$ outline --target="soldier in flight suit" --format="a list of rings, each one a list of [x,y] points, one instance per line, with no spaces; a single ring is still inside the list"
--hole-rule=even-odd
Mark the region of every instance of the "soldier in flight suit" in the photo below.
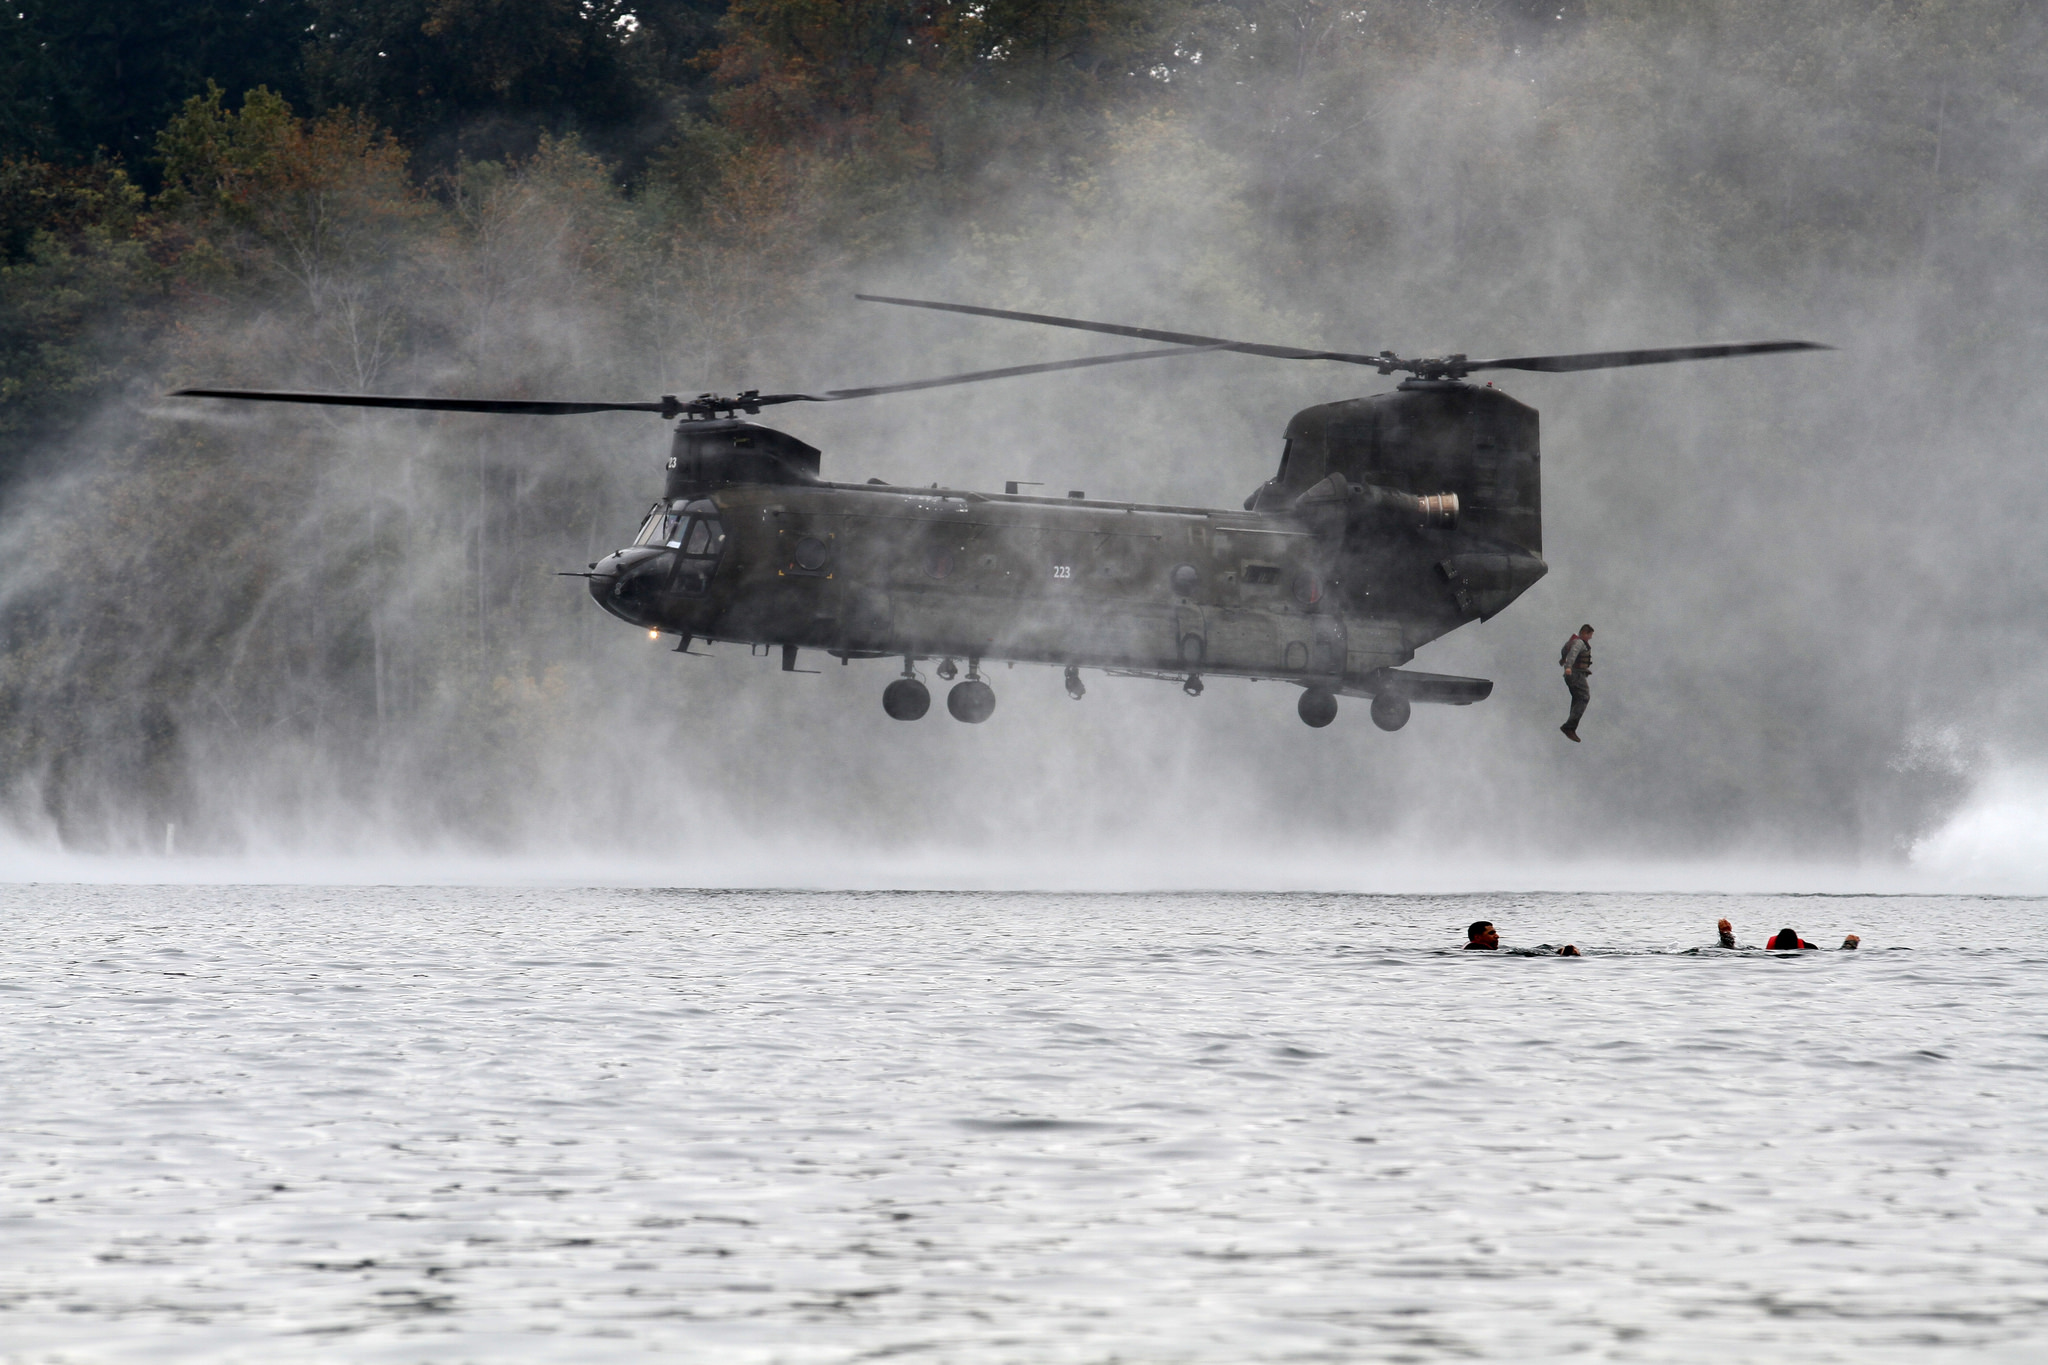
[[[1569,638],[1561,654],[1560,662],[1563,668],[1565,681],[1572,699],[1569,718],[1560,728],[1562,733],[1573,742],[1581,742],[1576,730],[1590,699],[1589,678],[1591,666],[1590,641],[1595,629],[1589,624],[1583,624],[1577,634]]]

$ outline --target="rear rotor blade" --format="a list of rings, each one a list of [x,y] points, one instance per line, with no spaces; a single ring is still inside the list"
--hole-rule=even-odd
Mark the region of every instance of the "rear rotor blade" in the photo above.
[[[1523,357],[1470,361],[1461,355],[1408,359],[1386,351],[1376,355],[1280,346],[962,304],[858,294],[860,300],[1110,334],[1283,359],[1324,360],[1370,366],[1385,374],[1405,370],[1419,377],[1454,380],[1480,369],[1512,369],[1543,372],[1568,372],[1793,351],[1833,349],[1813,342],[1785,341]]]
[[[1802,341],[1772,341],[1764,342],[1479,360],[1464,362],[1465,370],[1506,369],[1542,372],[1571,372],[1607,368],[1614,368],[1750,355],[1812,350],[1833,350],[1830,346]]]
[[[1381,357],[1367,355],[1262,344],[1198,335],[958,304],[858,294],[858,300],[1032,323],[1170,343],[1182,346],[1228,351],[1276,358],[1327,360],[1377,366],[1384,363]]]

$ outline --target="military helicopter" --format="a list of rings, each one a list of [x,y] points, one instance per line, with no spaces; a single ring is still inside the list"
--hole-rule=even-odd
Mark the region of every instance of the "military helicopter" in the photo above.
[[[800,649],[820,650],[841,660],[901,659],[901,673],[883,689],[884,712],[903,722],[923,718],[932,700],[917,665],[935,658],[953,718],[981,724],[997,706],[983,666],[1001,660],[1063,667],[1068,695],[1083,698],[1082,668],[1175,681],[1194,696],[1215,676],[1283,680],[1299,686],[1298,716],[1313,728],[1333,722],[1341,696],[1365,698],[1380,729],[1400,730],[1416,703],[1467,705],[1490,696],[1491,681],[1402,669],[1426,642],[1501,611],[1548,572],[1542,556],[1538,411],[1467,376],[1492,369],[1556,373],[1829,348],[1800,340],[1472,360],[1463,354],[1418,358],[1299,348],[945,302],[857,294],[864,301],[1164,342],[1162,347],[860,388],[624,402],[557,402],[181,388],[174,396],[529,416],[644,411],[676,422],[664,487],[630,544],[577,572],[604,611],[690,651],[693,642],[744,643],[796,672]],[[786,433],[744,419],[774,405],[845,400],[1214,351],[1355,365],[1406,376],[1393,391],[1307,407],[1287,423],[1278,469],[1236,511],[1030,494],[831,482],[821,476],[821,451]]]

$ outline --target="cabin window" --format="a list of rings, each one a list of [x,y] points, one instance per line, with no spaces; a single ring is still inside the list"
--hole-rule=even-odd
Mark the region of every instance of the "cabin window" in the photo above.
[[[1278,566],[1262,564],[1247,564],[1242,571],[1242,581],[1248,585],[1268,586],[1278,584],[1280,577],[1280,570]]]
[[[829,559],[829,548],[823,540],[813,536],[803,536],[797,540],[792,555],[792,566],[805,573],[818,573],[824,571]]]
[[[682,546],[683,553],[688,556],[700,556],[705,554],[710,538],[710,523],[698,518],[692,522],[689,533]]]

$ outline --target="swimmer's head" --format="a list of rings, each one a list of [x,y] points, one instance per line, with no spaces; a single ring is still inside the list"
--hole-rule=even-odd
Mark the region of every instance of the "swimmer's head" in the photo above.
[[[1842,950],[1853,950],[1858,948],[1860,944],[1860,936],[1853,934],[1848,934],[1842,945]]]
[[[1736,946],[1731,923],[1727,918],[1723,918],[1718,921],[1717,926],[1719,937],[1719,947],[1730,948]]]
[[[1766,946],[1773,949],[1797,949],[1800,945],[1801,940],[1796,931],[1788,927],[1780,930]]]
[[[1573,945],[1568,944],[1559,949],[1557,955],[1562,956],[1582,956],[1579,950]]]
[[[1481,920],[1472,922],[1468,927],[1468,947],[1497,948],[1499,940],[1498,933],[1491,921]]]

